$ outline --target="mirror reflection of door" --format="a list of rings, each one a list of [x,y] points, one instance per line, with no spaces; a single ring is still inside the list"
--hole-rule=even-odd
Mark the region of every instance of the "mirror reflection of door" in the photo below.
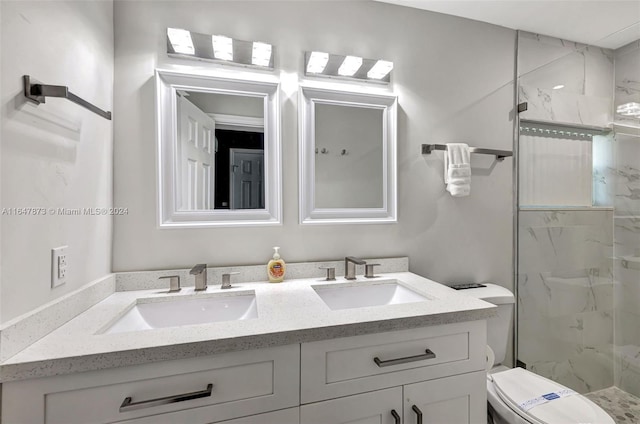
[[[195,91],[178,91],[177,102],[178,144],[176,148],[177,163],[176,184],[178,210],[187,211],[221,209],[265,209],[264,166],[264,98]]]
[[[264,188],[263,173],[264,151],[256,149],[230,149],[230,177],[231,209],[262,209],[265,207],[264,202]]]
[[[180,210],[196,210],[211,209],[214,196],[214,177],[215,155],[214,145],[215,129],[215,121],[183,96],[178,94],[179,136],[178,163],[179,161],[178,184],[180,192]]]

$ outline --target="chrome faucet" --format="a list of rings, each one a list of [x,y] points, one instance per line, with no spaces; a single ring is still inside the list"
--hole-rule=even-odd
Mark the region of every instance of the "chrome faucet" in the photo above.
[[[350,280],[356,280],[356,265],[366,265],[366,261],[348,255],[345,259],[345,279]]]
[[[239,274],[239,272],[228,272],[230,273],[226,273],[222,274],[222,282],[221,289],[229,289],[234,287],[231,284],[231,276]]]
[[[202,291],[207,289],[207,268],[206,264],[197,264],[190,270],[190,274],[195,276],[195,291]]]
[[[179,292],[181,290],[180,283],[180,276],[178,275],[171,275],[169,276],[163,276],[158,278],[161,279],[168,279],[170,284],[169,293],[175,292]]]

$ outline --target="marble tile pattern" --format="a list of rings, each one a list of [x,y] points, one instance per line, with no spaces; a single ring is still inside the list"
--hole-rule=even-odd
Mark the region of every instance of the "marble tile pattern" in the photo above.
[[[521,210],[519,216],[519,255],[518,288],[519,316],[518,323],[519,359],[526,363],[528,369],[583,393],[601,389],[613,385],[613,322],[614,318],[613,301],[613,210],[609,208],[588,210]]]
[[[166,288],[168,284],[167,280],[160,280],[159,277],[173,275],[179,276],[183,287],[194,286],[194,276],[189,274],[189,269],[174,270],[126,272],[116,274],[116,291],[159,289]],[[222,274],[232,272],[240,272],[232,277],[232,283],[257,282],[268,281],[267,268],[266,264],[259,265],[228,267],[207,267],[207,284],[213,286],[221,284]],[[285,280],[316,277],[320,278],[326,275],[326,271],[319,268],[328,266],[335,267],[336,277],[345,275],[344,260],[336,261],[309,262],[299,263],[287,263]],[[401,257],[397,258],[363,258],[369,263],[381,264],[374,269],[376,273],[404,272],[409,270],[409,264],[408,257]],[[358,274],[364,273],[364,266],[358,266]]]
[[[420,302],[330,311],[313,289],[314,284],[327,284],[322,277],[286,281],[278,284],[264,283],[235,283],[236,287],[222,292],[219,286],[211,286],[204,292],[196,292],[191,288],[185,288],[177,294],[168,294],[166,288],[117,292],[7,360],[0,364],[0,382],[133,365],[158,361],[211,355],[217,353],[274,346],[427,326],[486,319],[495,315],[495,306],[409,272],[382,274],[378,280],[369,280],[359,275],[357,281],[346,284],[375,284],[394,279],[430,300]],[[140,299],[165,297],[194,298],[204,295],[244,293],[248,290],[254,290],[258,309],[258,318],[253,319],[110,334],[99,333]],[[343,278],[331,284],[345,284]]]
[[[9,358],[56,329],[112,294],[115,288],[115,274],[110,274],[102,278],[92,282],[71,293],[64,296],[29,313],[3,324],[0,330],[0,362]]]
[[[640,40],[637,40],[615,51],[614,57],[615,63],[615,84],[614,103],[616,106],[630,102],[640,103]],[[640,117],[632,117],[615,114],[615,122],[640,127]]]
[[[615,202],[614,233],[615,241],[615,263],[614,274],[616,283],[614,296],[615,308],[614,324],[615,328],[614,367],[615,385],[625,391],[640,397],[640,226],[640,136],[636,134],[616,134],[616,145],[617,175]]]
[[[626,392],[616,387],[612,387],[586,394],[587,397],[606,411],[614,420],[618,424],[635,424],[640,423],[640,398]]]
[[[598,97],[564,92],[560,90],[546,89],[524,85],[520,85],[518,91],[518,103],[528,102],[528,110],[521,113],[519,118],[547,122],[558,122],[566,124],[586,125],[600,127],[610,127],[612,120],[612,113],[613,101],[611,97]]]
[[[614,203],[616,211],[616,216],[640,216],[640,135],[616,133],[616,177]]]
[[[616,318],[631,320],[635,320],[636,331],[634,335],[630,335],[629,329],[626,330],[627,334],[620,336],[616,333],[616,343],[614,356],[615,362],[615,386],[625,391],[634,395],[640,395],[640,347],[638,341],[638,315],[631,315],[624,313],[618,314]],[[619,337],[628,337],[632,336],[633,341],[623,346],[622,341],[618,342]]]
[[[611,93],[611,87],[614,77],[614,54],[611,50],[527,32],[519,32],[518,61],[519,83],[519,102],[528,102],[528,110],[520,114],[521,119],[525,119],[604,127],[608,127],[612,121],[613,99]]]

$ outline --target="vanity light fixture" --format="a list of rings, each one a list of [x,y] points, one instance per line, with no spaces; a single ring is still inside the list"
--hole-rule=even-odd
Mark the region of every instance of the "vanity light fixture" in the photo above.
[[[390,73],[393,68],[393,62],[382,60],[378,60],[366,75],[370,78],[380,80],[384,78]]]
[[[558,90],[564,88],[565,86],[564,84],[561,84],[557,85],[551,88],[554,90]]]
[[[272,50],[271,44],[264,43],[260,42],[253,42],[252,51],[252,64],[255,65],[264,67],[268,66],[271,60]]]
[[[225,36],[217,35],[212,35],[211,37],[214,56],[217,59],[228,61],[233,61],[233,39]]]
[[[271,71],[274,69],[274,46],[268,43],[239,40],[222,35],[204,34],[177,28],[167,28],[167,52],[169,56],[187,59],[216,62],[227,65],[235,65]]]
[[[390,81],[390,74],[393,67],[393,62],[383,60],[369,59],[363,58],[353,55],[338,55],[315,51],[305,52],[305,76],[331,78],[380,83],[388,84]]]
[[[329,59],[329,53],[314,51],[310,53],[307,62],[306,69],[306,73],[316,74],[320,74],[324,71],[326,66]]]
[[[350,77],[354,75],[362,65],[362,58],[355,56],[346,56],[338,70],[338,74],[342,76],[346,76]]]
[[[195,51],[193,43],[190,32],[186,30],[182,29],[172,28],[167,28],[167,35],[170,43],[176,53],[191,55],[193,55]]]
[[[617,114],[624,116],[636,117],[640,117],[640,103],[634,102],[630,102],[617,106],[616,111]]]

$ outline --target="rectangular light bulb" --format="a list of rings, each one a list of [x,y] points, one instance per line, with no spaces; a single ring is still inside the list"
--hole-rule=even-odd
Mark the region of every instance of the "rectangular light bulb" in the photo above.
[[[167,34],[174,51],[177,53],[193,55],[195,52],[194,46],[192,40],[190,31],[184,30],[185,29],[167,28]]]
[[[308,61],[306,71],[308,73],[322,73],[327,65],[329,57],[328,53],[314,51],[311,54]]]
[[[373,79],[383,79],[386,75],[390,73],[393,68],[393,62],[382,60],[378,60],[372,68],[367,72],[367,77]]]
[[[616,110],[617,114],[619,114],[625,116],[640,116],[640,103],[634,102],[629,102],[631,103],[626,103],[618,106]]]
[[[252,64],[254,65],[267,67],[270,64],[272,52],[272,45],[267,43],[257,42],[253,42],[252,53]]]
[[[212,35],[212,41],[214,56],[217,59],[228,61],[233,61],[233,39],[228,37],[216,35]]]
[[[361,67],[363,59],[359,57],[353,56],[346,56],[338,70],[338,74],[342,76],[353,76],[358,70]]]

